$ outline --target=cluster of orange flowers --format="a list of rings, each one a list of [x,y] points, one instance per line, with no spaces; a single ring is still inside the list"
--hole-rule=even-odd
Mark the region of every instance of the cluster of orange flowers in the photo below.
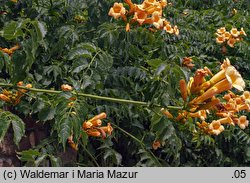
[[[126,31],[129,32],[130,30],[130,24],[136,23],[137,22],[140,26],[144,24],[151,25],[153,25],[155,29],[150,28],[150,30],[155,31],[158,29],[162,29],[171,34],[179,35],[179,30],[177,26],[171,26],[169,21],[168,21],[162,16],[163,12],[163,8],[167,6],[167,0],[145,0],[140,4],[135,4],[130,0],[125,0],[125,3],[129,6],[129,10],[126,10],[123,4],[124,3],[119,3],[115,2],[112,8],[110,8],[108,15],[113,17],[116,19],[121,18],[127,23],[126,27]]]
[[[107,126],[101,126],[102,124],[102,119],[105,119],[106,117],[106,113],[103,112],[86,121],[82,123],[82,129],[86,132],[88,136],[99,137],[106,138],[106,134],[111,135],[113,130],[113,129],[110,123],[107,123]],[[72,136],[68,138],[68,142],[70,146],[76,150],[77,150],[77,144],[74,143],[72,139],[74,138]]]
[[[250,111],[250,92],[248,91],[244,91],[245,87],[245,83],[240,74],[230,63],[229,59],[225,59],[221,66],[221,70],[217,73],[214,76],[211,71],[206,67],[203,69],[198,69],[193,77],[190,78],[190,79],[187,85],[184,79],[180,81],[180,88],[181,94],[185,104],[185,109],[179,111],[178,115],[175,119],[167,110],[163,109],[162,112],[169,118],[185,123],[188,118],[196,118],[202,121],[196,123],[200,129],[206,133],[211,134],[217,135],[221,133],[224,129],[224,125],[233,125],[237,124],[241,129],[245,129],[248,125],[249,121],[247,119],[244,115],[240,116],[239,111]],[[216,115],[218,118],[218,120],[214,120],[210,123],[205,121],[211,113]],[[243,91],[243,94],[239,96],[230,91],[233,87],[240,91]],[[215,96],[227,91],[222,100]],[[206,80],[206,77],[210,75],[212,77],[208,80]]]
[[[242,27],[240,31],[237,30],[237,28],[232,28],[229,33],[229,31],[227,31],[225,27],[222,27],[218,29],[217,30],[216,36],[217,34],[216,42],[220,44],[226,44],[230,46],[230,47],[234,47],[234,45],[237,41],[238,42],[242,40],[242,35],[246,36],[246,34],[243,28]]]
[[[21,47],[18,45],[16,45],[11,48],[10,49],[6,48],[1,48],[0,46],[0,50],[9,55],[9,56],[13,56],[12,55],[14,52],[15,51]]]
[[[17,89],[17,91],[15,92],[9,91],[5,89],[3,89],[2,93],[0,95],[0,99],[4,101],[13,105],[17,105],[20,101],[22,96],[23,98],[24,94],[25,93],[28,91],[24,89]],[[28,88],[32,88],[32,86],[33,85],[29,84],[24,85],[22,81],[19,81],[17,84],[17,86],[22,86]]]

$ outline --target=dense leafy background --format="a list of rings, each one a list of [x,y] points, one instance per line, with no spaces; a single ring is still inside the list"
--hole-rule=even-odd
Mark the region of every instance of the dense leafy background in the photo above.
[[[120,104],[80,97],[75,102],[74,109],[66,106],[71,95],[67,92],[59,95],[53,95],[45,93],[28,93],[16,107],[6,107],[2,101],[0,104],[4,110],[0,110],[0,141],[12,123],[15,136],[14,141],[17,145],[25,132],[23,128],[26,127],[26,135],[33,130],[28,128],[40,122],[47,131],[47,137],[31,148],[18,153],[23,165],[32,166],[180,166],[250,166],[250,133],[249,128],[244,131],[237,127],[228,127],[224,133],[216,137],[212,136],[199,135],[193,136],[191,132],[194,127],[194,121],[190,121],[185,124],[174,123],[159,113],[159,109],[152,107],[153,102],[162,106],[172,105],[181,106],[182,102],[178,87],[179,80],[191,76],[196,69],[207,66],[215,72],[219,70],[219,63],[227,57],[231,60],[232,64],[240,71],[247,84],[247,89],[250,90],[250,29],[249,0],[181,0],[171,1],[172,6],[167,6],[164,10],[164,15],[173,25],[178,25],[180,32],[179,36],[170,35],[160,31],[153,33],[145,27],[131,27],[131,32],[126,32],[124,22],[113,19],[106,14],[116,0],[20,0],[16,3],[5,0],[0,2],[0,12],[7,12],[0,14],[0,47],[9,48],[18,43],[22,47],[15,52],[11,58],[0,52],[1,82],[14,83],[22,80],[26,83],[31,83],[34,87],[39,88],[60,90],[61,84],[66,83],[71,84],[77,91],[92,94],[148,102],[148,107],[129,104]],[[115,126],[113,135],[105,140],[89,137],[81,132],[81,125],[83,121],[104,110],[107,114],[108,118],[105,122],[111,121]],[[222,26],[244,28],[248,36],[233,48],[228,47],[226,53],[221,51],[221,46],[215,43],[215,31]],[[64,163],[60,155],[69,148],[65,140],[73,132],[76,140],[81,133],[83,137],[75,161]],[[195,67],[191,70],[181,67],[182,57],[193,56]],[[165,142],[165,146],[157,150],[152,150],[152,144],[155,138]],[[236,14],[232,13],[234,9],[238,10]],[[76,111],[76,116],[71,112]]]

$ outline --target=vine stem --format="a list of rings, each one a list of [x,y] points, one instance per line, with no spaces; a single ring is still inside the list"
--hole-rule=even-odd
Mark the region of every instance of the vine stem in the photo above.
[[[83,93],[79,93],[75,91],[72,91],[71,93],[77,96],[81,96],[89,98],[93,98],[94,99],[107,101],[112,102],[128,104],[132,104],[144,106],[148,106],[149,107],[151,105],[155,107],[161,107],[161,105],[157,104],[149,104],[148,102],[144,102],[140,101],[130,100],[118,98],[108,97],[96,95],[89,94]],[[4,83],[0,83],[0,86],[5,87],[13,87],[27,90],[32,92],[41,93],[58,94],[62,93],[64,91],[52,90],[43,89],[33,88],[27,88],[23,86],[18,86],[11,84]],[[182,107],[174,106],[167,106],[166,108],[170,109],[171,110],[177,110],[182,109]]]
[[[82,144],[83,147],[86,152],[92,160],[97,167],[101,167],[100,166],[93,155],[89,152],[87,148]]]
[[[160,167],[161,165],[161,164],[158,159],[151,150],[148,150],[143,142],[137,138],[133,135],[121,128],[113,123],[111,123],[112,125],[113,126],[125,134],[130,137],[141,145],[143,149],[151,154],[151,155],[155,160]]]

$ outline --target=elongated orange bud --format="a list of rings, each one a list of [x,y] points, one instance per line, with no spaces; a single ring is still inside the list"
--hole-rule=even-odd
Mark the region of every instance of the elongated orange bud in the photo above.
[[[106,113],[103,112],[95,116],[89,120],[87,121],[91,122],[99,119],[103,119],[106,118]]]
[[[187,87],[186,83],[184,79],[182,79],[179,81],[180,87],[181,95],[185,103],[187,100]]]
[[[167,110],[166,111],[163,107],[161,110],[162,113],[170,119],[173,119],[174,118],[172,114]]]
[[[18,45],[13,46],[12,48],[8,49],[13,52],[14,51],[20,48],[20,46]]]
[[[73,138],[73,136],[71,136],[66,140],[68,140],[68,144],[71,145],[69,146],[75,150],[78,150],[78,145],[74,143]]]
[[[126,32],[130,32],[130,24],[128,22],[126,25]]]
[[[10,102],[10,98],[7,96],[3,94],[0,94],[0,99],[6,102]]]

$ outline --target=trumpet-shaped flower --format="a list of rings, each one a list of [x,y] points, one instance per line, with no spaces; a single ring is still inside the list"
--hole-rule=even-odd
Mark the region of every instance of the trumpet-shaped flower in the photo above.
[[[125,18],[126,9],[124,8],[122,3],[118,3],[116,1],[111,9],[110,7],[110,10],[108,14],[109,16],[113,16],[116,20],[117,19],[121,17]]]
[[[103,112],[95,116],[89,120],[87,121],[91,122],[99,119],[103,119],[106,118],[106,113]]]
[[[218,44],[222,44],[225,40],[225,36],[223,35],[218,35],[216,39],[216,41]]]
[[[90,129],[85,132],[89,135],[87,136],[100,137],[101,136],[101,132],[95,129]]]
[[[236,43],[236,39],[234,38],[229,38],[229,40],[227,42],[228,45],[233,48],[235,43]]]
[[[229,124],[234,125],[232,118],[229,116],[222,118],[216,121],[219,122],[221,124]]]
[[[147,19],[148,14],[144,11],[140,10],[137,10],[134,15],[133,20],[137,21],[141,26]]]
[[[158,29],[162,28],[163,26],[164,19],[161,18],[161,16],[160,12],[156,11],[152,14],[152,17],[153,25]]]
[[[160,3],[160,4],[163,8],[167,6],[167,0],[161,0]]]
[[[98,127],[96,126],[101,126],[102,125],[102,121],[99,119],[96,120],[91,122],[93,125],[93,126]]]
[[[200,85],[205,82],[205,76],[209,75],[207,74],[209,73],[205,70],[203,69],[199,69],[197,70],[196,70],[194,78],[194,81],[191,86],[191,91],[192,93],[196,93],[200,92]]]
[[[195,118],[193,117],[200,118],[203,122],[207,117],[207,115],[206,110],[200,110],[194,113],[189,113],[189,116],[193,118]]]
[[[225,69],[231,65],[230,61],[227,57],[226,59],[224,59],[222,64],[220,68],[221,70]]]
[[[243,91],[244,87],[245,87],[245,83],[238,71],[232,66],[227,66],[226,64],[221,68],[223,69],[216,74],[208,81],[203,84],[202,88],[205,90],[211,86],[212,86],[219,82],[220,81],[224,80],[226,78],[229,83],[232,84],[233,87],[241,91]],[[226,82],[222,83],[225,84],[225,83]]]
[[[220,121],[216,120],[213,120],[215,121],[211,121],[213,122],[209,124],[209,130],[210,130],[212,134],[217,135],[218,135],[222,132],[224,131],[224,127],[225,126],[221,125]]]
[[[232,82],[232,86],[237,89],[241,91],[243,91],[245,87],[245,83],[239,72],[234,68],[236,67],[230,66],[226,69],[226,70],[225,74],[227,79],[231,84]]]
[[[240,116],[239,120],[238,118],[238,123],[237,123],[240,128],[243,129],[244,129],[248,126],[249,122],[250,121],[248,121],[246,116]]]
[[[100,127],[100,129],[101,129],[109,135],[111,135],[111,134],[113,130],[113,129],[110,123],[108,123],[107,126]]]
[[[224,34],[226,32],[226,28],[224,27],[220,27],[222,28],[217,29],[217,33],[220,34]]]
[[[245,110],[249,112],[250,112],[250,104],[244,103],[245,104],[238,105],[237,108],[238,111]]]
[[[240,33],[237,29],[238,28],[232,28],[230,32],[232,36],[237,37],[241,34]]]
[[[250,105],[250,92],[248,91],[244,91],[242,97],[245,101],[245,103]]]
[[[240,35],[242,35],[246,36],[246,34],[243,28],[241,28]]]
[[[179,34],[179,30],[177,26],[176,25],[172,28],[174,29],[174,33],[177,37]]]
[[[94,125],[89,121],[87,121],[83,123],[82,128],[85,130],[89,129]]]
[[[184,57],[182,60],[182,66],[184,66],[190,69],[194,67],[195,66],[192,62],[192,60],[193,62],[192,57]]]
[[[231,34],[227,31],[223,34],[226,40],[229,40],[231,38]]]
[[[165,31],[171,34],[175,33],[174,32],[174,30],[170,24],[167,24],[164,28]]]

